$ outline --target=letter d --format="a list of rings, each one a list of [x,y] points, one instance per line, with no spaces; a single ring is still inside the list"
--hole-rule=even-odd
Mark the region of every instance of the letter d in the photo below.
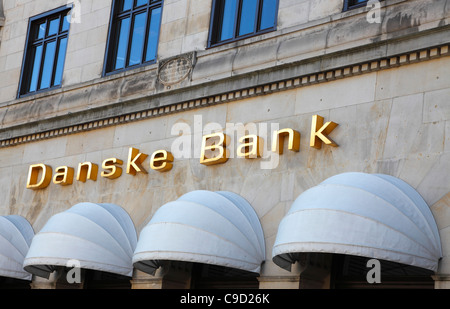
[[[27,182],[27,189],[37,190],[46,188],[50,183],[52,179],[52,169],[50,166],[43,164],[37,164],[33,165],[30,165],[28,177]],[[39,177],[40,171],[41,173],[40,179],[38,179]]]

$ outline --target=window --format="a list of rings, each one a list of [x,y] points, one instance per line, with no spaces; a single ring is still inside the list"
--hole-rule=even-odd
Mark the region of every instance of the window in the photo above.
[[[344,11],[360,7],[366,6],[369,0],[345,0],[344,3]]]
[[[115,0],[113,4],[106,59],[105,63],[104,74],[119,72],[129,68],[144,64],[152,63],[156,61],[162,9],[162,1],[148,0]]]
[[[213,4],[213,8],[210,31],[209,46],[212,46],[263,33],[270,31],[275,30],[278,8],[278,0],[215,0]]]
[[[3,10],[3,3],[2,1],[4,0],[0,0],[0,27],[4,26],[4,24],[5,18]]]
[[[61,85],[68,38],[69,26],[68,15],[70,7],[65,6],[35,17],[30,18],[27,37],[27,40],[19,90],[19,96],[36,93],[41,91],[58,87]]]

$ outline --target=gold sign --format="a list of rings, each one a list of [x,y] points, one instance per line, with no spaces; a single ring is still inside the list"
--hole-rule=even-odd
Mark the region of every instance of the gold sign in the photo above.
[[[223,133],[216,133],[203,136],[201,152],[200,163],[206,165],[212,165],[217,164],[224,163],[228,160],[229,156],[229,152],[227,148],[230,140],[229,136]]]
[[[54,174],[51,166],[43,164],[34,164],[29,167],[27,183],[27,188],[34,190],[44,189],[51,183],[64,186],[73,184],[75,172],[74,168],[66,166],[57,167]],[[230,142],[230,136],[220,132],[203,136],[200,159],[200,163],[207,166],[225,163],[230,156],[228,146]],[[318,115],[313,115],[312,120],[310,142],[310,147],[320,149],[323,143],[335,147],[339,146],[327,136],[336,128],[338,124],[330,121],[324,124],[324,118]],[[278,154],[283,154],[284,143],[287,142],[287,149],[296,152],[300,152],[300,133],[290,128],[273,131],[271,151]],[[255,134],[251,134],[240,137],[236,155],[241,158],[252,159],[261,158],[264,140]],[[148,174],[144,166],[144,162],[148,156],[137,149],[130,147],[125,170],[127,174],[134,175],[138,173]],[[165,150],[157,150],[150,157],[150,169],[160,172],[167,172],[172,169],[174,158],[172,154]],[[102,163],[101,177],[111,179],[119,178],[123,172],[123,161],[117,158],[107,158]],[[78,163],[76,180],[84,183],[88,180],[96,181],[98,174],[98,165],[91,162]]]
[[[30,166],[27,182],[27,189],[36,190],[46,188],[52,180],[52,167],[42,164],[35,164]],[[171,153],[164,150],[159,150],[153,153],[150,163],[150,168],[156,171],[163,172],[169,171],[172,167],[173,157]],[[142,165],[143,162],[149,155],[140,153],[138,149],[130,148],[128,158],[126,169],[127,174],[135,175],[138,173],[148,173]],[[117,158],[107,158],[102,163],[102,168],[101,177],[111,179],[119,178],[122,174],[122,170],[123,161]],[[98,165],[91,162],[79,163],[76,177],[77,181],[85,182],[88,180],[97,181]],[[69,185],[73,183],[74,173],[74,169],[67,166],[56,167],[52,183],[62,185]]]
[[[338,145],[336,143],[326,136],[334,130],[338,125],[338,124],[330,121],[324,124],[324,118],[318,115],[314,115],[312,119],[311,137],[310,144],[311,147],[319,149],[321,148],[323,142],[328,145],[335,147]]]
[[[30,189],[36,190],[45,188],[50,184],[52,176],[52,171],[51,167],[43,164],[36,164],[30,166],[29,171],[27,183],[27,188]],[[39,177],[40,174],[40,179]]]

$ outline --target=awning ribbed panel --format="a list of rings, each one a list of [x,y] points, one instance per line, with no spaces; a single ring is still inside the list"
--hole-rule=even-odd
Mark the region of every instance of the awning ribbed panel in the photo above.
[[[433,216],[428,206],[421,196],[410,186],[400,179],[387,175],[359,173],[344,173],[330,178],[303,193],[297,198],[280,224],[272,254],[274,262],[281,267],[289,270],[296,257],[295,253],[312,252],[320,252],[346,254],[382,259],[436,271],[442,252],[438,230]]]
[[[31,280],[31,275],[23,270],[23,265],[24,259],[28,251],[34,235],[33,229],[29,222],[24,217],[16,215],[0,216],[0,276],[8,277],[18,279],[27,280]]]
[[[150,221],[142,230],[139,239],[133,258],[133,264],[136,268],[153,275],[163,260],[195,262],[224,266],[259,273],[261,264],[265,258],[265,249],[263,232],[258,217],[249,203],[239,195],[229,192],[214,192],[203,190],[186,193],[177,200],[166,204],[159,208]]]
[[[70,260],[77,260],[82,268],[104,271],[128,276],[132,276],[132,265],[131,260],[137,241],[137,234],[132,220],[123,208],[113,204],[80,203],[61,213],[52,216],[41,230],[34,238],[24,262],[24,270],[47,279],[56,266],[66,266]]]

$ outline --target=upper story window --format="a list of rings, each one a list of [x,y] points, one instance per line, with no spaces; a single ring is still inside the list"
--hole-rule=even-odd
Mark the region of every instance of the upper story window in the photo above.
[[[19,89],[19,96],[36,93],[45,90],[59,87],[61,85],[68,38],[69,28],[68,14],[70,10],[70,7],[65,6],[46,13],[30,18],[29,22],[27,38]]]
[[[368,2],[368,0],[345,0],[344,3],[344,11],[351,9],[352,9],[360,7],[366,6]]]
[[[4,0],[0,0],[0,27],[4,26],[4,21],[5,19],[3,11],[3,3],[2,1]]]
[[[104,74],[119,72],[125,69],[139,65],[151,63],[156,61],[162,9],[162,1],[150,0],[114,0],[113,4],[106,57],[104,70]]]
[[[275,30],[276,26],[278,7],[278,0],[214,0],[213,4],[209,42],[208,46],[212,46],[263,33],[270,31]]]

